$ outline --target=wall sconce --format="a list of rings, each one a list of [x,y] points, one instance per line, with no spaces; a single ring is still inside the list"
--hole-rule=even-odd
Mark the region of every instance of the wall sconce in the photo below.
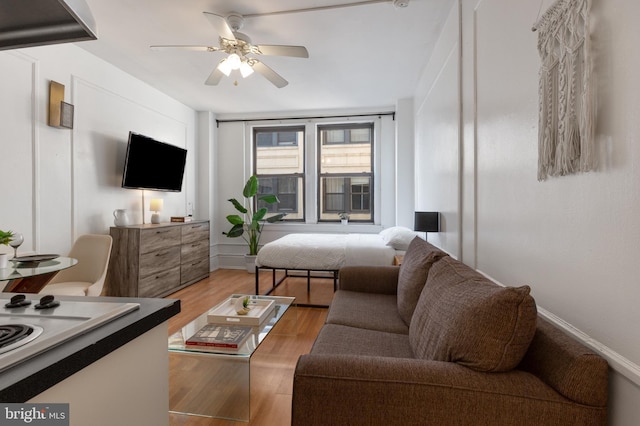
[[[73,129],[74,105],[64,102],[64,94],[65,86],[55,81],[50,81],[49,96],[49,116],[48,125],[52,127],[61,128],[66,128]]]
[[[416,231],[425,232],[425,240],[427,240],[427,232],[440,232],[440,223],[439,212],[415,212],[414,221],[414,230]]]
[[[159,199],[155,198],[150,200],[150,211],[156,212],[151,216],[151,223],[154,224],[159,224],[160,222],[160,215],[157,213],[162,210],[163,206],[163,199]]]

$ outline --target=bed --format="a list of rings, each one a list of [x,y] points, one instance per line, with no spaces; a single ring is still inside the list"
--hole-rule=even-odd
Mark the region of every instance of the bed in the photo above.
[[[385,229],[377,234],[311,234],[307,233],[295,234],[289,234],[265,245],[259,250],[256,260],[256,294],[260,294],[260,269],[272,270],[272,286],[264,295],[270,294],[280,284],[290,276],[298,276],[302,273],[306,273],[307,281],[307,291],[310,291],[310,278],[333,278],[334,292],[337,287],[338,272],[342,266],[376,266],[393,265],[395,256],[404,253],[412,239],[416,237],[417,233],[407,228],[398,226]],[[276,281],[276,270],[284,270],[285,274],[280,280]]]

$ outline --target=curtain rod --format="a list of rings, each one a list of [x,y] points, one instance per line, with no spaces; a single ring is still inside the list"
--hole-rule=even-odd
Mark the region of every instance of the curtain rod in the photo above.
[[[277,121],[299,119],[299,120],[310,119],[338,118],[364,117],[375,116],[391,115],[393,120],[395,121],[395,112],[384,112],[382,113],[356,114],[348,115],[338,115],[316,116],[287,117],[273,118],[249,119],[236,119],[220,120],[216,119],[216,125],[219,129],[219,123],[239,122],[260,121]]]

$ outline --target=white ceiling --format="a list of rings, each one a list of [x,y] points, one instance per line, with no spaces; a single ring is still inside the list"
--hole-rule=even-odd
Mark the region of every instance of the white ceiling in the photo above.
[[[289,81],[289,85],[279,90],[257,72],[245,79],[238,74],[223,78],[218,86],[205,86],[204,82],[212,70],[225,55],[221,52],[167,51],[151,51],[150,45],[177,44],[218,46],[218,35],[202,12],[206,11],[225,16],[233,11],[245,15],[350,3],[362,1],[311,0],[86,0],[97,23],[98,40],[78,43],[79,46],[196,110],[223,114],[334,109],[367,109],[394,106],[397,100],[412,96],[423,68],[427,62],[453,0],[410,0],[407,8],[395,8],[391,1],[333,9],[271,15],[246,18],[242,32],[248,35],[254,44],[304,45],[309,51],[309,59],[285,57],[261,56],[261,60]]]

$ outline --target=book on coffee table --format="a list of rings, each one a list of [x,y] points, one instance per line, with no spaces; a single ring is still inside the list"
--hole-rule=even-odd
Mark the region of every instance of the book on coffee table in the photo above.
[[[253,327],[249,326],[231,326],[215,324],[207,324],[191,337],[185,341],[185,345],[190,346],[202,346],[222,348],[233,349],[237,349],[252,335]]]

